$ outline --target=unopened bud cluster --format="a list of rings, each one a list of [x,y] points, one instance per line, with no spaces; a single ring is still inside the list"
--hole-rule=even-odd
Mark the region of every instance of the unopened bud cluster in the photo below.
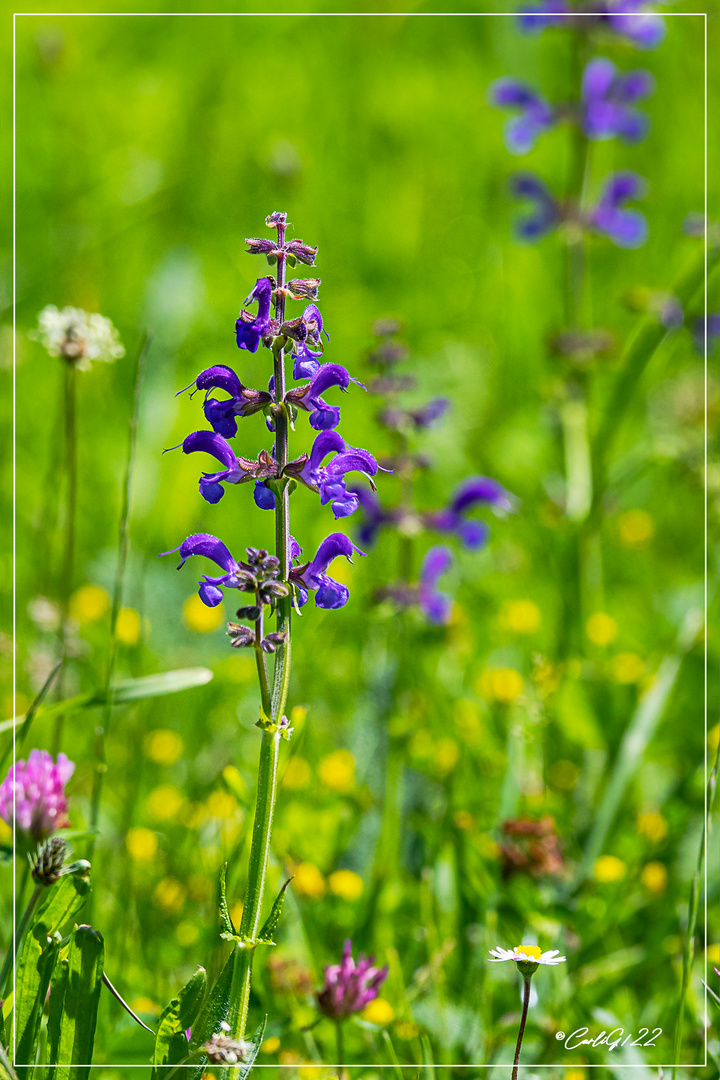
[[[237,618],[249,621],[255,625],[252,629],[235,622],[228,623],[228,633],[231,645],[236,648],[259,646],[265,653],[273,653],[287,636],[282,632],[274,632],[263,636],[262,629],[263,616],[265,606],[273,612],[277,600],[289,594],[289,586],[278,579],[280,574],[280,560],[263,549],[250,548],[246,550],[246,561],[240,564],[240,571],[236,574],[239,591],[253,594],[255,602],[239,608],[236,613]]]
[[[67,846],[65,840],[56,836],[50,838],[38,847],[35,858],[31,860],[31,871],[32,877],[36,884],[48,887],[55,883],[62,875],[63,866],[67,852]]]

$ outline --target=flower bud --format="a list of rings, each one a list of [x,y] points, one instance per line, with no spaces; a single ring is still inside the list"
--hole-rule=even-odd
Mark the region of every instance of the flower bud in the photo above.
[[[255,254],[266,254],[274,250],[276,246],[275,241],[269,239],[257,238],[246,238],[245,242],[248,246],[248,253]]]
[[[36,884],[48,887],[56,882],[62,874],[62,869],[67,851],[66,841],[57,836],[49,839],[37,848],[37,855],[32,866],[32,877]]]
[[[237,618],[255,622],[260,618],[261,610],[259,606],[252,606],[242,607],[236,610],[236,614]]]
[[[285,245],[285,250],[303,264],[311,266],[314,265],[315,256],[317,255],[318,247],[313,248],[309,245],[304,244],[300,238],[288,241]]]
[[[266,226],[270,228],[277,227],[284,227],[287,222],[287,213],[283,212],[274,212],[267,216],[265,222]]]
[[[305,298],[313,300],[318,300],[318,290],[322,279],[312,278],[306,279],[293,279],[289,281],[288,287],[296,299]]]
[[[233,648],[241,648],[248,647],[254,644],[254,632],[247,627],[232,622],[228,624],[227,634],[230,638],[230,643]]]

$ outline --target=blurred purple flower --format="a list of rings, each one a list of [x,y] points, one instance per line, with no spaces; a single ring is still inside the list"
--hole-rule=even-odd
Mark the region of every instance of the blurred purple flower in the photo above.
[[[532,149],[537,138],[546,131],[552,128],[557,121],[557,113],[544,99],[525,83],[513,78],[501,78],[491,85],[490,92],[491,102],[497,106],[518,109],[521,114],[508,120],[505,125],[505,142],[508,150],[514,154],[524,154]]]
[[[358,499],[359,504],[362,510],[362,519],[358,533],[358,537],[363,545],[370,545],[374,543],[377,532],[381,526],[393,520],[392,515],[384,510],[376,494],[366,488],[354,488],[353,490]]]
[[[720,336],[720,312],[707,314],[707,351],[709,355],[713,352]],[[705,349],[705,318],[702,315],[694,320],[691,326],[691,331],[695,350],[699,355],[704,355]]]
[[[301,606],[308,601],[308,590],[316,590],[315,603],[318,608],[335,609],[344,606],[349,596],[348,588],[328,576],[325,572],[330,563],[338,556],[343,555],[352,563],[352,552],[365,556],[343,533],[333,533],[322,541],[312,562],[290,569],[290,580],[299,587]]]
[[[388,972],[387,966],[380,969],[373,966],[374,957],[366,958],[360,954],[356,965],[352,956],[352,942],[346,939],[340,964],[327,966],[325,970],[325,984],[317,999],[319,1009],[327,1017],[335,1021],[340,1021],[355,1013],[360,1012],[367,1004],[378,996],[380,986],[387,976]]]
[[[259,308],[255,317],[243,309],[236,323],[236,338],[238,347],[252,352],[256,352],[262,337],[268,329],[270,322],[270,310],[273,288],[271,279],[266,277],[257,280],[255,287],[245,300],[243,304],[247,305],[257,300]]]
[[[607,11],[604,18],[611,28],[620,35],[625,37],[636,46],[643,49],[654,49],[662,43],[666,34],[666,24],[662,17],[647,9],[647,5],[637,0],[611,0],[606,5]]]
[[[437,546],[429,549],[424,558],[420,573],[418,588],[418,600],[420,608],[431,622],[439,624],[446,624],[450,617],[452,606],[452,600],[450,596],[437,590],[436,585],[440,576],[445,573],[452,563],[452,555],[449,549],[443,546]]]
[[[465,514],[478,503],[489,505],[500,511],[509,512],[513,511],[513,500],[510,494],[495,480],[485,477],[473,477],[461,483],[448,507],[441,511],[428,514],[426,520],[428,525],[437,531],[453,533],[458,536],[465,546],[470,549],[477,549],[487,541],[488,527],[484,522],[466,519]]]
[[[641,177],[630,171],[622,171],[610,175],[606,180],[599,200],[588,219],[590,225],[597,231],[606,235],[622,248],[636,248],[643,245],[647,238],[647,223],[645,217],[637,211],[624,209],[623,204],[629,200],[643,197],[645,190],[645,183]]]
[[[364,473],[369,479],[378,473],[378,465],[373,456],[366,450],[349,447],[336,431],[322,431],[315,439],[310,455],[302,470],[297,475],[307,486],[319,492],[322,506],[330,502],[336,519],[353,514],[358,507],[360,501],[356,492],[346,488],[345,474],[354,471]],[[328,465],[323,466],[322,461],[330,452],[336,455]]]
[[[187,559],[194,555],[201,555],[216,563],[225,573],[215,577],[203,576],[199,582],[199,597],[207,607],[215,607],[223,601],[222,588],[239,588],[243,571],[222,541],[210,534],[192,534],[177,548],[161,553],[161,557],[179,550],[181,558],[178,569],[182,568]]]
[[[529,32],[539,32],[546,27],[562,23],[570,11],[569,5],[562,0],[544,0],[544,2],[528,7],[518,15],[520,29]]]
[[[648,72],[641,70],[619,73],[612,61],[602,58],[595,58],[588,63],[583,76],[582,89],[583,127],[586,135],[592,139],[604,139],[619,137],[629,142],[639,141],[646,134],[649,124],[647,117],[631,106],[636,102],[650,95],[654,88],[654,80]]]
[[[544,182],[531,173],[519,173],[511,178],[511,192],[514,196],[528,200],[533,206],[532,212],[519,220],[516,224],[516,230],[520,239],[531,240],[537,239],[557,226],[561,219],[560,206]]]
[[[62,753],[58,753],[56,764],[48,752],[33,748],[26,760],[18,760],[11,768],[0,786],[0,817],[11,826],[14,818],[18,830],[32,843],[37,843],[48,838],[57,830],[68,825],[66,812],[68,804],[64,788],[75,769],[75,764]]]
[[[193,384],[197,390],[206,390],[206,396],[203,408],[206,418],[216,432],[226,438],[233,438],[237,433],[236,416],[244,417],[259,411],[272,401],[271,395],[267,392],[251,389],[243,385],[234,370],[226,365],[216,365],[201,372]],[[210,389],[222,389],[231,395],[229,399],[220,400],[208,397]]]

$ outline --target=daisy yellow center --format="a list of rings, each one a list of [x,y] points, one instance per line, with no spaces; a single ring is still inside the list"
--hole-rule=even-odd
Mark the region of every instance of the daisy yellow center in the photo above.
[[[524,955],[529,960],[539,960],[541,956],[541,949],[537,946],[527,945],[515,946],[515,952]]]

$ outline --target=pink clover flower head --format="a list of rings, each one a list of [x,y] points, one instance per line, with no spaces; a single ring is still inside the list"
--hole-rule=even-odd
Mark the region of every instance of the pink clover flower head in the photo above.
[[[324,988],[318,995],[317,1000],[320,1011],[329,1018],[338,1021],[362,1010],[367,1004],[378,996],[380,986],[389,973],[387,965],[381,969],[373,967],[374,957],[366,958],[361,953],[356,964],[352,956],[352,942],[348,939],[344,944],[342,959],[339,964],[326,967]]]
[[[69,760],[65,754],[59,753],[55,763],[48,751],[33,749],[27,760],[19,760],[12,766],[0,787],[0,815],[10,826],[15,818],[17,828],[35,843],[47,839],[60,828],[67,827],[67,798],[65,792],[65,785],[75,771],[75,764]]]

